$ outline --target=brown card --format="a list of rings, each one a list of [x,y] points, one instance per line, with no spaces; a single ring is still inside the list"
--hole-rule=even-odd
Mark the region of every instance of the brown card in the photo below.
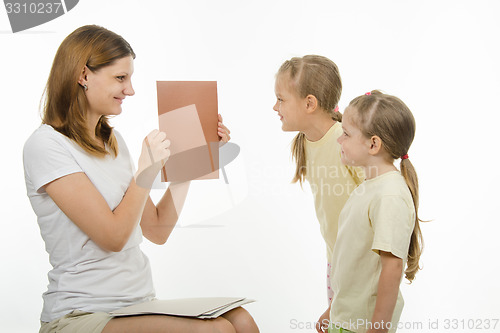
[[[218,115],[217,94],[217,81],[157,81],[158,110],[159,118],[159,129],[167,134],[167,138],[171,141],[170,149],[172,154],[162,170],[162,181],[182,181],[200,179],[219,179],[219,156],[218,147],[219,138],[217,132]]]

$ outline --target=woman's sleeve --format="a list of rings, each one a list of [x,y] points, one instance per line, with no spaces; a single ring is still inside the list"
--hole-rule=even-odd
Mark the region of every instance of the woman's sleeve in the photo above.
[[[44,132],[46,133],[35,132],[28,140],[24,146],[23,155],[23,159],[26,182],[30,185],[35,192],[42,193],[45,191],[42,187],[50,182],[66,175],[78,172],[82,172],[81,168],[70,151],[63,138],[59,138],[56,133]]]

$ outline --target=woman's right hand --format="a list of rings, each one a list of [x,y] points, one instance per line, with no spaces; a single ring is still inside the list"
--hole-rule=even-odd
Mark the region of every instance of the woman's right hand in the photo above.
[[[144,188],[150,189],[157,175],[168,159],[170,155],[170,149],[169,151],[170,142],[166,137],[165,133],[158,130],[154,130],[149,133],[143,141],[141,154],[138,163],[138,169],[135,175],[136,184]]]

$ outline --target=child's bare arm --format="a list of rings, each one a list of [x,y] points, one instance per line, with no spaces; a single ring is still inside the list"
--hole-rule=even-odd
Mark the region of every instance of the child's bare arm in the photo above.
[[[403,260],[388,252],[380,251],[382,269],[379,280],[375,310],[371,321],[372,323],[372,328],[367,331],[367,333],[383,333],[387,332],[390,324],[397,299],[403,268]]]

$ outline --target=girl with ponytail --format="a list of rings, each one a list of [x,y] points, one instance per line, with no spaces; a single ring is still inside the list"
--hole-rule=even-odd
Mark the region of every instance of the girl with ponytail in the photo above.
[[[292,143],[292,154],[296,164],[296,169],[293,181],[301,184],[305,179],[309,182],[314,198],[316,214],[320,225],[320,230],[326,243],[327,257],[327,285],[328,305],[332,299],[331,287],[329,283],[331,272],[330,263],[337,235],[339,214],[350,194],[363,179],[361,169],[346,166],[341,163],[340,145],[336,141],[342,134],[341,122],[343,118],[338,106],[342,89],[342,83],[338,68],[335,63],[326,57],[315,55],[307,55],[303,57],[295,57],[283,63],[276,76],[275,90],[277,101],[273,108],[278,114],[282,123],[282,131],[299,131]],[[328,319],[328,309],[320,318],[319,322]]]
[[[409,158],[408,152],[415,135],[415,121],[409,108],[398,98],[375,90],[353,99],[345,111],[342,124],[343,134],[338,140],[342,150],[342,162],[347,165],[363,167],[367,179],[354,190],[340,215],[338,236],[331,264],[334,269],[331,278],[334,296],[331,304],[329,332],[351,331],[356,333],[395,332],[403,307],[403,300],[399,287],[403,274],[410,283],[419,269],[419,260],[422,250],[422,239],[418,214],[418,182],[416,172]],[[399,171],[394,164],[396,159],[401,159]]]

